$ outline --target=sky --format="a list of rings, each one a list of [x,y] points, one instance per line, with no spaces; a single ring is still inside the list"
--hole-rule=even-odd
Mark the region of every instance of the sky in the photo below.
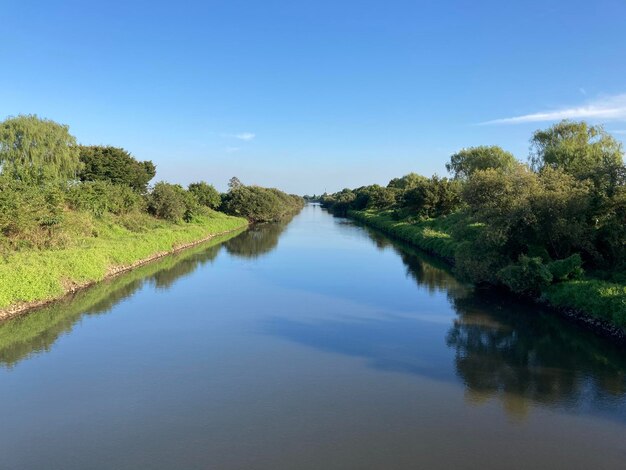
[[[425,1],[317,0],[313,1],[107,0],[0,0],[0,120],[20,114],[35,114],[67,125],[80,144],[122,146],[140,160],[152,160],[157,166],[157,179],[184,184],[203,179],[224,190],[231,175],[245,183],[272,186],[292,193],[311,194],[376,183],[385,185],[390,179],[411,172],[446,175],[445,164],[453,152],[475,145],[499,145],[526,161],[531,133],[566,118],[601,124],[621,140],[626,139],[626,6],[625,0]]]

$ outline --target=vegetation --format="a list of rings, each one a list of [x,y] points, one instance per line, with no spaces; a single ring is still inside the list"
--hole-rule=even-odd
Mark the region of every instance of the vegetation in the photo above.
[[[34,115],[27,115],[7,119],[0,124],[0,166],[2,174],[14,180],[34,185],[39,185],[52,181],[62,181],[75,178],[81,167],[76,139],[69,134],[69,128],[49,120],[41,119]]]
[[[132,157],[130,153],[123,149],[110,146],[79,146],[80,160],[83,166],[79,174],[80,181],[104,181],[119,185],[128,186],[138,193],[143,193],[147,191],[149,181],[153,179],[156,174],[156,166],[150,161],[138,161]]]
[[[5,310],[18,304],[47,300],[58,297],[73,287],[97,281],[122,268],[212,235],[246,226],[248,222],[274,221],[293,214],[303,206],[303,199],[272,189],[242,185],[236,177],[231,180],[229,193],[221,195],[208,183],[200,181],[192,184],[186,189],[179,185],[162,182],[147,186],[157,171],[152,161],[138,161],[126,150],[110,146],[79,146],[67,127],[33,115],[10,118],[0,124],[0,310]],[[217,212],[219,208],[229,214]]]
[[[194,195],[198,203],[202,206],[214,209],[218,209],[221,203],[221,197],[219,192],[211,185],[210,185],[205,182],[198,182],[188,185],[188,191]]]
[[[386,188],[376,185],[344,190],[320,198],[322,205],[337,214],[348,215],[449,260],[459,275],[476,284],[487,284],[505,287],[515,293],[543,299],[555,306],[576,309],[626,328],[626,172],[621,144],[599,127],[577,122],[563,121],[547,129],[536,131],[531,139],[531,152],[526,165],[498,147],[478,147],[465,149],[453,155],[446,167],[452,174],[452,179],[411,174],[391,180]]]
[[[50,348],[61,335],[71,330],[80,319],[87,315],[97,315],[108,311],[115,305],[135,292],[147,283],[153,283],[158,287],[169,286],[181,277],[195,269],[197,265],[213,261],[221,248],[220,243],[236,236],[241,231],[236,231],[225,235],[217,236],[197,247],[184,250],[100,283],[90,288],[79,291],[70,298],[66,298],[29,314],[7,322],[0,323],[0,366],[11,367],[20,361],[32,355]]]
[[[279,221],[296,213],[301,210],[304,205],[304,199],[299,196],[287,194],[275,188],[265,188],[257,186],[245,186],[235,178],[231,182],[229,192],[223,195],[220,209],[225,213],[237,216],[244,217],[253,222],[272,222]]]

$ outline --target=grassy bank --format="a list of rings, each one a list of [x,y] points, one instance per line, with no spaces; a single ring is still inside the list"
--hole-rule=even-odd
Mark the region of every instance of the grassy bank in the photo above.
[[[60,335],[70,331],[83,316],[96,315],[107,312],[117,303],[130,296],[147,283],[153,283],[157,286],[167,286],[194,270],[200,264],[209,263],[213,261],[221,248],[220,244],[238,235],[241,231],[237,230],[227,234],[213,237],[209,241],[141,266],[123,274],[103,281],[89,288],[81,290],[47,306],[17,318],[0,323],[0,366],[10,367],[33,354],[50,349]]]
[[[561,309],[570,309],[582,314],[608,322],[626,332],[626,285],[588,277],[583,279],[563,281],[543,288],[539,299],[554,307]],[[390,211],[349,211],[348,215],[353,219],[380,230],[393,237],[412,244],[417,247],[434,255],[441,257],[454,265],[455,251],[463,240],[455,238],[453,228],[459,225],[462,216],[458,214],[411,223],[403,220],[394,220]]]
[[[348,215],[352,218],[386,233],[396,238],[409,243],[423,250],[452,262],[458,242],[451,235],[452,228],[458,221],[458,216],[454,214],[449,216],[412,223],[402,220],[393,219],[390,211],[385,212],[365,211],[349,211]]]
[[[0,318],[10,316],[33,305],[59,298],[79,287],[93,283],[143,262],[222,233],[246,227],[248,223],[245,219],[214,212],[196,218],[188,223],[175,223],[155,219],[146,215],[142,220],[128,221],[108,214],[101,218],[88,217],[76,211],[69,211],[65,216],[69,226],[74,225],[76,229],[67,231],[68,240],[62,248],[48,249],[28,249],[11,252],[0,260]]]

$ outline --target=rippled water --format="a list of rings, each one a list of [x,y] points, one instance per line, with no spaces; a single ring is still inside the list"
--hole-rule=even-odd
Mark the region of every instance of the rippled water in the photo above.
[[[70,299],[0,326],[0,469],[127,469],[150,468],[213,469],[261,469],[582,468],[626,468],[626,354],[617,348],[541,310],[491,293],[476,292],[456,280],[442,264],[379,234],[329,215],[316,206],[309,206],[288,225],[268,225],[167,258],[75,295]]]

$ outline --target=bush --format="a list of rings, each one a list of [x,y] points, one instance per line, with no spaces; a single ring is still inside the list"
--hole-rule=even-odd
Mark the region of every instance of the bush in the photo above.
[[[552,275],[555,282],[560,281],[564,281],[570,279],[576,279],[581,278],[584,272],[582,266],[582,257],[578,254],[574,254],[567,258],[549,263],[548,268]]]
[[[521,254],[518,262],[501,269],[498,273],[499,280],[511,290],[516,293],[520,293],[539,294],[543,288],[552,284],[553,277],[552,273],[539,257],[529,257]]]
[[[156,217],[175,222],[182,220],[185,214],[186,208],[184,198],[174,185],[163,182],[159,182],[154,187],[147,199],[147,206],[150,213]]]
[[[253,222],[271,222],[280,220],[299,211],[304,206],[304,200],[298,196],[290,195],[273,188],[264,188],[256,186],[246,186],[240,185],[231,188],[229,192],[225,195],[222,201],[221,210],[229,214],[244,217]]]
[[[145,208],[145,204],[141,196],[136,193],[128,186],[114,184],[104,181],[95,181],[77,184],[70,187],[67,192],[66,200],[70,208],[78,210],[84,210],[98,217],[102,217],[106,213],[112,213],[117,215],[121,215]]]
[[[57,229],[63,220],[63,192],[60,186],[53,184],[48,184],[37,187],[18,181],[0,177],[0,242],[5,246],[16,248],[21,246],[32,247],[43,247],[51,245],[56,235]]]
[[[205,182],[196,182],[198,183],[193,183],[188,186],[188,190],[196,199],[199,205],[213,209],[217,209],[221,203],[221,197],[218,191],[211,185],[210,185]]]

